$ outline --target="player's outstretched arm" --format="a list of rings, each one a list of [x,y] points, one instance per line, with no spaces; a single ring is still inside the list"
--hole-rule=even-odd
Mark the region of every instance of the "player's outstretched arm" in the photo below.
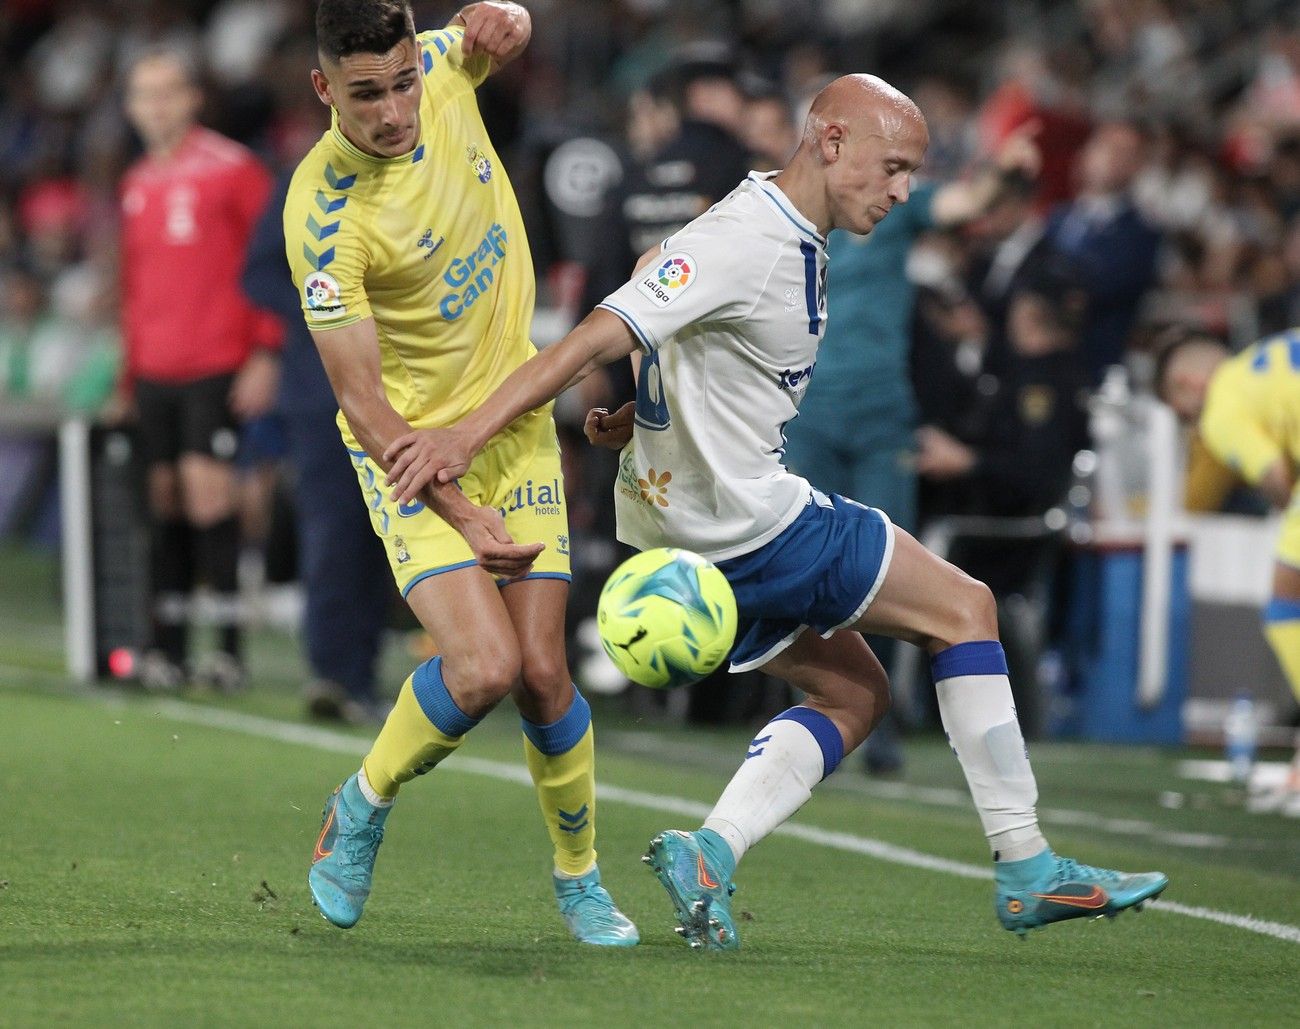
[[[494,435],[521,415],[544,405],[600,367],[633,352],[638,344],[625,322],[608,311],[596,309],[564,337],[517,368],[480,407],[454,426],[443,429],[413,429],[391,441],[384,452],[384,462],[389,466],[388,484],[393,486],[392,499],[409,502],[430,482],[449,483],[465,472],[473,458]]]
[[[998,149],[991,166],[980,170],[970,179],[951,182],[939,188],[933,198],[931,211],[934,224],[940,228],[954,228],[984,215],[1003,196],[1006,189],[1017,181],[1035,181],[1041,169],[1042,153],[1036,139],[1043,125],[1037,119],[1032,119],[1009,134]]]
[[[358,441],[368,455],[384,455],[391,441],[411,431],[411,427],[391,405],[383,388],[377,332],[372,317],[350,325],[330,330],[311,331],[340,407]],[[495,575],[514,577],[527,573],[544,544],[517,545],[511,538],[498,511],[473,505],[456,486],[433,482],[410,495],[408,501],[418,497],[465,538],[482,568]],[[381,456],[374,459],[387,470],[387,459]]]
[[[462,8],[452,20],[451,25],[460,24],[466,26],[462,46],[464,55],[467,59],[481,53],[489,56],[492,73],[499,70],[519,56],[527,46],[531,36],[531,17],[526,9],[515,3],[489,1],[474,3]]]

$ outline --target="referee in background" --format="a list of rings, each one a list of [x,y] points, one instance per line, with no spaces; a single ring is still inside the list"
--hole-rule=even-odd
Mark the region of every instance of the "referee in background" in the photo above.
[[[278,380],[279,323],[254,309],[240,289],[239,278],[250,234],[272,186],[270,175],[246,148],[196,123],[202,97],[194,68],[185,52],[155,48],[137,58],[127,76],[126,111],[143,144],[145,154],[126,171],[121,192],[124,372],[119,394],[123,413],[135,413],[146,470],[150,520],[153,635],[139,672],[146,687],[174,690],[189,680],[228,692],[244,685],[237,575],[239,546],[234,459],[239,443],[238,424],[265,413],[272,405]],[[186,658],[191,588],[200,580],[211,590],[217,647],[189,668]]]

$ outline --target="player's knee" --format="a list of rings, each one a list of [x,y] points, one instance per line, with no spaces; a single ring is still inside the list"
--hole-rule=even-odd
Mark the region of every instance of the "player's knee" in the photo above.
[[[959,643],[998,638],[997,606],[996,599],[987,585],[961,571],[954,569],[955,574],[950,588],[945,591],[948,601],[946,622],[936,635],[936,641],[945,646],[951,646]]]
[[[570,673],[562,647],[553,647],[542,653],[527,653],[523,655],[521,670],[522,687],[529,694],[549,697],[558,695],[562,693],[567,696],[571,681]]]
[[[483,641],[470,652],[455,658],[444,657],[444,675],[456,684],[456,701],[466,713],[477,716],[489,710],[508,694],[520,678],[520,656],[517,648],[509,641]]]
[[[998,635],[997,608],[996,599],[991,590],[986,584],[963,573],[963,626],[966,638],[960,641],[996,639]]]

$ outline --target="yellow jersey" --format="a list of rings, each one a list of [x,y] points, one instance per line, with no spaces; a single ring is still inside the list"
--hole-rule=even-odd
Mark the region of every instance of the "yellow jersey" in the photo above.
[[[1294,468],[1300,464],[1300,329],[1291,331],[1259,341],[1220,365],[1211,378],[1199,426],[1202,438],[1213,455],[1252,484],[1258,483],[1268,468],[1282,457]]]
[[[533,266],[516,197],[480,117],[474,90],[489,74],[486,55],[463,58],[463,27],[455,26],[418,35],[423,74],[418,143],[411,153],[390,159],[365,154],[344,137],[335,116],[332,126],[299,165],[291,181],[283,216],[287,253],[308,327],[316,331],[346,326],[373,315],[378,334],[384,387],[395,410],[415,428],[451,425],[484,401],[507,375],[536,352],[528,337],[535,297]],[[348,446],[358,446],[341,413],[338,420]]]

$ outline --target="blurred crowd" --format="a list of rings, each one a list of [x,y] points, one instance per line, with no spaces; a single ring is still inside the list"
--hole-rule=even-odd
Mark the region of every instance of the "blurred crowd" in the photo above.
[[[936,218],[902,251],[909,343],[902,371],[909,465],[921,479],[919,519],[947,513],[1031,515],[1059,501],[1075,451],[1087,445],[1086,398],[1113,365],[1125,365],[1138,386],[1149,380],[1153,350],[1170,324],[1194,324],[1237,347],[1300,322],[1300,19],[1292,4],[1270,0],[1028,0],[985,6],[937,0],[698,0],[530,0],[535,35],[526,56],[482,87],[480,106],[524,207],[539,278],[538,343],[555,338],[628,274],[637,255],[727,193],[749,168],[778,169],[794,149],[810,97],[834,74],[876,72],[914,97],[929,121],[931,144],[922,176],[936,184],[973,183],[992,173],[995,187],[959,219]],[[112,404],[120,365],[118,189],[142,146],[123,114],[122,79],[134,56],[161,43],[190,52],[202,73],[204,124],[245,145],[276,175],[292,168],[328,124],[307,79],[315,60],[311,0],[2,0],[0,15],[0,399],[93,412]],[[575,536],[589,538],[593,582],[613,559],[608,457],[570,447],[568,469]],[[588,405],[618,403],[630,396],[630,372],[590,384],[560,415],[574,428]],[[415,2],[419,28],[445,24],[457,4]],[[998,156],[1015,137],[1031,140],[1037,157],[1008,166]],[[873,282],[836,281],[833,239],[831,291],[873,299]],[[805,403],[819,402],[816,378]]]

